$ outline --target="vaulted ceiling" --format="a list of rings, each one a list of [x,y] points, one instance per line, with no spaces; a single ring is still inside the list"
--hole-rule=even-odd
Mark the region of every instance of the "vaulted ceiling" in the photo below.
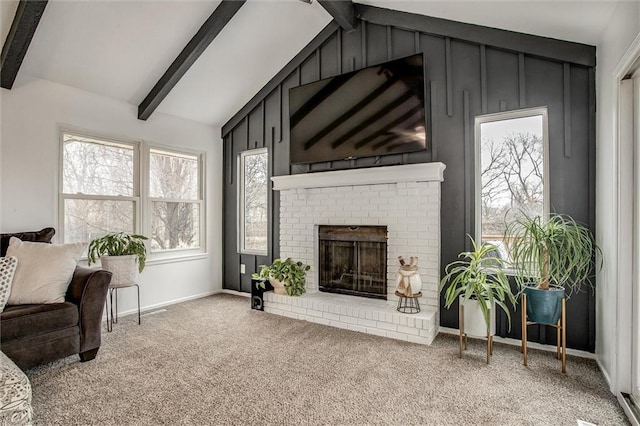
[[[50,0],[40,22],[14,84],[15,89],[35,78],[40,78],[118,99],[138,106],[174,60],[220,3],[216,0],[210,1],[77,1]],[[220,127],[232,116],[319,32],[332,20],[332,16],[316,0],[310,4],[297,0],[248,0],[237,12],[159,105],[156,111]],[[360,3],[566,40],[596,45],[616,6],[617,1],[436,1],[358,0]],[[18,0],[0,0],[0,34],[4,43],[18,5]]]

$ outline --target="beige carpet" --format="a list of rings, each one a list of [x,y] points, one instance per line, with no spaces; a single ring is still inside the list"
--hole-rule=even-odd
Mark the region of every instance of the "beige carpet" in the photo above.
[[[103,344],[95,361],[80,364],[75,356],[27,372],[33,387],[36,424],[75,425],[98,424],[102,425],[327,424],[576,425],[576,418],[602,425],[619,425],[628,423],[608,389],[594,361],[568,357],[568,375],[562,375],[552,353],[530,350],[529,367],[522,366],[519,347],[496,344],[491,365],[484,363],[484,342],[472,340],[464,359],[458,359],[457,342],[453,336],[440,335],[430,347],[402,342],[290,319],[250,310],[248,298],[222,294],[168,307],[166,311],[143,317],[142,325],[138,326],[133,316],[122,318],[111,333],[103,333]]]

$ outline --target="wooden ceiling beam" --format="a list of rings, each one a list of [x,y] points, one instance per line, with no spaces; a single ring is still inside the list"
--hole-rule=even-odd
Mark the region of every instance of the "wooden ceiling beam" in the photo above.
[[[0,57],[0,87],[10,90],[13,86],[17,75],[47,4],[46,0],[42,1],[36,0],[21,0],[18,5],[12,24],[2,49]]]
[[[351,0],[318,0],[319,4],[329,13],[344,31],[349,32],[353,31],[357,26],[354,4]]]
[[[154,86],[138,107],[138,118],[141,120],[147,120],[173,88],[222,30],[247,0],[223,0],[216,8],[210,16],[181,52]]]

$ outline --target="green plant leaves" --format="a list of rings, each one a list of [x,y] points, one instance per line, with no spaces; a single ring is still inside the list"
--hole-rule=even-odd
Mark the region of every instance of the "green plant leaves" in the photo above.
[[[139,272],[142,272],[146,263],[146,247],[144,243],[148,238],[142,235],[120,232],[118,233],[110,233],[102,237],[92,240],[89,245],[88,252],[88,265],[95,263],[100,256],[107,255],[112,256],[137,255],[138,266]]]
[[[596,265],[596,256],[600,251],[590,230],[567,215],[560,215],[554,214],[544,223],[540,217],[530,217],[525,215],[507,226],[504,237],[511,254],[512,264],[517,273],[516,277],[521,287],[525,282],[533,281],[541,288],[548,288],[549,283],[568,288],[568,296],[574,291],[580,291],[584,285],[593,288],[594,270],[602,264]]]
[[[306,292],[306,272],[310,270],[310,266],[299,261],[295,263],[290,257],[284,260],[278,258],[273,261],[271,266],[261,265],[259,273],[253,273],[251,278],[262,280],[267,280],[270,276],[284,283],[285,289],[290,296],[298,296]],[[264,289],[264,283],[260,286]]]
[[[452,262],[445,267],[445,274],[440,283],[440,292],[448,284],[445,294],[445,307],[449,308],[462,295],[464,301],[472,299],[477,300],[488,328],[490,323],[490,306],[494,303],[504,311],[508,318],[509,326],[511,322],[510,310],[505,302],[509,302],[515,310],[516,299],[512,291],[508,278],[503,270],[504,260],[491,254],[497,252],[497,248],[493,245],[485,243],[478,245],[472,237],[468,236],[472,244],[472,251],[459,253],[459,260]]]

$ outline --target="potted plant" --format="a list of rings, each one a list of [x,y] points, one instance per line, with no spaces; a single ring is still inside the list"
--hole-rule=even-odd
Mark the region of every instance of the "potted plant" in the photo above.
[[[593,278],[596,267],[596,254],[600,251],[590,230],[567,215],[554,214],[545,222],[540,216],[533,217],[523,214],[520,218],[509,224],[506,229],[504,238],[510,253],[512,267],[515,271],[517,281],[527,296],[527,317],[531,321],[543,324],[556,324],[561,316],[562,299],[575,291],[580,291],[584,286],[593,287]]]
[[[299,261],[295,263],[291,258],[281,259],[277,258],[273,262],[271,266],[261,265],[259,273],[252,274],[252,278],[262,280],[257,285],[265,288],[264,281],[268,279],[271,284],[274,288],[274,293],[279,294],[287,294],[291,296],[298,296],[306,292],[305,283],[306,285],[306,273],[311,267]]]
[[[495,256],[497,249],[494,245],[486,243],[478,244],[469,236],[472,246],[472,251],[459,253],[459,259],[445,266],[445,274],[440,283],[440,292],[448,284],[445,294],[445,307],[450,308],[456,300],[464,309],[464,333],[481,337],[488,337],[495,335],[495,306],[499,307],[506,313],[510,327],[511,317],[508,302],[515,308],[516,299],[512,291],[508,278],[503,270],[504,260]]]
[[[112,272],[111,286],[115,286],[134,283],[136,280],[137,273],[142,272],[145,266],[146,258],[146,247],[144,242],[148,238],[141,235],[129,234],[122,232],[110,233],[102,237],[94,239],[90,242],[88,250],[88,265],[95,263],[100,257],[102,268]]]

